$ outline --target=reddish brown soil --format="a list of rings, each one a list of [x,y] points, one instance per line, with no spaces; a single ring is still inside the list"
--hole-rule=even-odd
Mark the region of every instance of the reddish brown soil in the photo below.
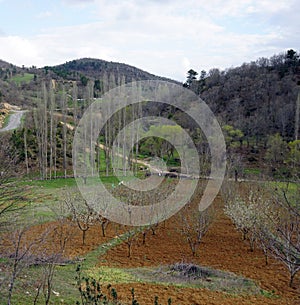
[[[133,245],[131,258],[127,258],[127,245],[123,244],[111,250],[101,259],[100,264],[110,266],[127,267],[156,266],[180,262],[191,262],[210,266],[219,269],[233,272],[254,280],[263,289],[274,292],[279,298],[268,298],[261,296],[254,296],[234,297],[227,294],[212,292],[207,290],[185,289],[146,284],[134,285],[138,298],[144,300],[146,304],[153,304],[154,295],[160,296],[162,303],[166,304],[169,296],[177,304],[265,304],[300,304],[300,275],[296,277],[293,288],[288,288],[289,275],[283,265],[273,259],[269,259],[269,264],[265,266],[265,257],[259,249],[250,252],[248,243],[242,240],[240,234],[235,229],[232,223],[219,209],[214,222],[200,246],[197,257],[193,257],[187,243],[178,232],[178,224],[176,216],[167,221],[165,227],[162,223],[154,235],[148,233],[145,246],[143,245],[141,236]],[[131,285],[118,285],[118,290],[129,297]]]
[[[248,243],[242,240],[240,233],[236,231],[231,221],[227,218],[219,207],[213,223],[199,248],[197,257],[193,257],[188,245],[178,231],[178,219],[175,215],[164,224],[160,224],[154,236],[150,230],[145,238],[147,243],[143,244],[141,235],[133,244],[131,257],[127,258],[127,244],[122,244],[110,250],[103,257],[99,258],[99,265],[115,266],[127,268],[129,267],[156,266],[181,262],[195,263],[233,272],[254,280],[262,289],[274,292],[275,297],[255,296],[237,296],[219,292],[215,292],[204,289],[180,288],[169,286],[142,283],[114,285],[122,301],[131,300],[131,288],[134,287],[137,300],[141,304],[152,304],[155,296],[159,296],[159,304],[167,304],[168,297],[172,297],[172,304],[208,304],[217,305],[221,304],[230,305],[236,304],[275,305],[300,305],[300,274],[296,276],[293,289],[288,287],[289,275],[284,266],[273,259],[269,259],[269,263],[266,267],[264,256],[260,250],[256,249],[251,253]],[[100,244],[114,237],[120,232],[116,225],[110,224],[107,229],[105,238],[102,237],[100,225],[91,227],[86,236],[86,245],[82,246],[82,235],[77,227],[67,228],[73,234],[67,244],[66,254],[71,257],[81,256],[94,249]],[[35,234],[39,234],[43,229],[43,225],[34,228]],[[220,204],[220,198],[215,201]]]

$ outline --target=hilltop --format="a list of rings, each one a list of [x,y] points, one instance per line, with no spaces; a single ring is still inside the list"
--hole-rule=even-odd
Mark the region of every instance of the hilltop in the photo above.
[[[111,82],[112,76],[117,83],[123,81],[127,82],[145,80],[160,80],[169,81],[177,83],[176,81],[149,73],[140,69],[123,63],[111,62],[99,59],[87,58],[83,58],[66,62],[66,63],[54,66],[46,66],[41,68],[31,67],[19,67],[10,63],[0,60],[0,101],[12,103],[26,108],[34,106],[37,95],[41,90],[42,83],[54,80],[59,83],[66,83],[76,82],[78,89],[78,97],[83,98],[85,88],[90,81],[94,82],[94,94],[96,97],[101,95],[102,90],[101,86],[104,78]]]
[[[46,70],[50,70],[57,75],[62,77],[66,79],[78,80],[78,76],[80,77],[84,75],[86,77],[94,80],[101,79],[107,75],[115,75],[115,77],[125,77],[125,81],[129,82],[133,80],[148,80],[152,79],[163,80],[174,82],[175,81],[164,77],[160,77],[135,67],[122,63],[107,61],[99,59],[89,58],[83,58],[81,59],[73,60],[60,65],[55,66],[51,67],[47,66],[43,68]]]

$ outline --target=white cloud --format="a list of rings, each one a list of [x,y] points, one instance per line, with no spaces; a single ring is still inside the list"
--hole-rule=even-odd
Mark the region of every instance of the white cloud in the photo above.
[[[241,1],[231,0],[214,0],[206,1],[192,0],[193,3],[190,7],[196,10],[200,10],[204,11],[212,17],[226,16],[229,17],[242,17],[248,14],[258,13],[264,15],[264,16],[287,10],[291,7],[293,3],[297,2],[297,0],[245,0]]]
[[[155,74],[174,78],[180,80],[184,80],[187,70],[192,68],[198,71],[205,70],[215,67],[225,68],[255,59],[261,56],[270,56],[288,47],[299,48],[299,9],[296,5],[297,0],[280,0],[276,1],[266,0],[247,0],[243,1],[227,0],[214,0],[208,1],[191,0],[187,2],[176,0],[159,1],[155,0],[130,0],[126,1],[96,0],[84,1],[58,0],[67,5],[80,5],[94,12],[88,17],[96,22],[84,23],[83,14],[76,16],[82,25],[51,27],[41,30],[42,34],[26,38],[14,36],[6,37],[0,37],[0,58],[19,64],[43,66],[57,64],[73,59],[83,57],[93,57],[131,64]],[[245,32],[239,27],[246,24],[251,29],[251,33]],[[50,11],[46,9],[42,13],[52,18]],[[230,29],[226,21],[231,23]]]
[[[39,13],[37,16],[37,18],[41,19],[45,18],[49,18],[53,16],[53,13],[50,11],[46,11]]]
[[[89,4],[94,2],[96,0],[61,0],[62,2],[63,3],[69,5],[76,6],[80,5],[78,6],[85,6]]]
[[[33,65],[36,62],[42,61],[42,59],[38,57],[38,53],[36,47],[30,40],[16,36],[0,36],[0,42],[1,48],[0,58],[11,63],[21,66],[22,64],[29,66]]]

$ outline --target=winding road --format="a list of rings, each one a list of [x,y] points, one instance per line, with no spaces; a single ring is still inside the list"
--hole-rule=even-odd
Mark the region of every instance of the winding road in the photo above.
[[[26,111],[22,110],[24,111],[14,111],[10,116],[9,121],[6,127],[5,127],[1,129],[0,128],[0,132],[9,131],[16,129],[20,126],[21,122],[21,119],[23,115]]]

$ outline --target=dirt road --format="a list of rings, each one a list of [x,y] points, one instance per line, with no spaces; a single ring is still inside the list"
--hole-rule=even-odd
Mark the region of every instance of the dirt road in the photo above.
[[[19,127],[21,123],[21,119],[25,111],[14,111],[10,116],[9,121],[6,127],[5,127],[1,129],[0,128],[0,132],[8,131],[13,130]]]

